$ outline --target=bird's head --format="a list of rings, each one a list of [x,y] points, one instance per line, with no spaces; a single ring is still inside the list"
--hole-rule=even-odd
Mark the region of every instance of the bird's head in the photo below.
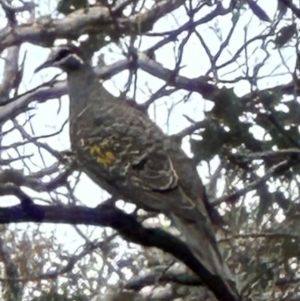
[[[83,55],[78,48],[72,45],[64,45],[66,46],[61,46],[52,50],[46,61],[38,67],[36,68],[34,72],[36,73],[41,70],[50,67],[57,67],[66,72],[75,70],[80,69],[80,67],[84,65],[84,62]]]

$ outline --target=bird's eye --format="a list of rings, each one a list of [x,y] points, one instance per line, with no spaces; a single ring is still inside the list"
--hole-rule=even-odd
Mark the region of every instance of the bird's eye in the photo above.
[[[56,60],[59,61],[64,58],[71,54],[71,51],[68,49],[61,49],[57,54]]]

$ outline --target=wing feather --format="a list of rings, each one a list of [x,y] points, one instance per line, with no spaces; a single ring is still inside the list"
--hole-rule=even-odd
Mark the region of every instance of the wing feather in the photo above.
[[[124,123],[115,122],[112,127],[102,126],[101,123],[90,133],[83,143],[86,154],[90,161],[98,163],[102,169],[107,171],[113,176],[114,174],[123,176],[123,180],[129,186],[135,186],[146,190],[159,191],[164,191],[174,189],[178,184],[178,177],[171,160],[164,148],[164,135],[162,131],[148,119],[136,117],[124,126]]]

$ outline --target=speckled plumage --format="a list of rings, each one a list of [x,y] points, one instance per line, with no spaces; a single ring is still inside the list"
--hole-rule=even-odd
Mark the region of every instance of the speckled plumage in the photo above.
[[[203,202],[203,185],[198,175],[196,168],[177,143],[163,133],[161,129],[147,116],[124,101],[114,97],[104,89],[95,75],[92,67],[82,61],[75,63],[76,56],[59,64],[51,64],[61,68],[67,72],[70,101],[70,137],[72,148],[81,167],[92,180],[110,193],[143,208],[162,212],[172,219],[180,231],[188,246],[198,260],[213,274],[221,276],[224,280],[228,280],[229,286],[235,291],[233,279],[224,261],[216,241],[212,225]],[[50,60],[55,61],[55,52]],[[72,68],[67,64],[72,62]]]

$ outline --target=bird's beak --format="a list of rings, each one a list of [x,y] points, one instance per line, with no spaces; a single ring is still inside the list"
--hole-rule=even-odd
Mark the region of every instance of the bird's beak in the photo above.
[[[53,62],[51,61],[47,61],[45,62],[39,66],[34,70],[34,73],[36,73],[43,69],[50,67],[51,67]]]

